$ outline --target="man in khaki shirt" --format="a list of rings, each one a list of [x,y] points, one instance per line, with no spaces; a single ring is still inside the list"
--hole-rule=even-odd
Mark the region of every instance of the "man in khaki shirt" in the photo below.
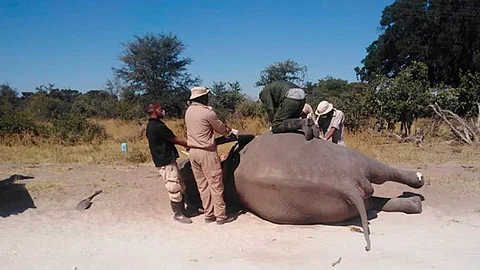
[[[219,225],[233,221],[233,217],[227,218],[226,211],[226,205],[223,196],[224,187],[222,170],[214,138],[214,133],[216,132],[224,136],[230,134],[231,129],[222,122],[212,108],[208,106],[208,97],[209,89],[204,87],[193,87],[191,91],[190,99],[192,102],[185,114],[185,119],[187,130],[187,143],[191,147],[190,154],[190,160],[192,169],[199,191],[201,198],[205,216],[205,222],[209,223],[215,221]]]
[[[323,101],[318,104],[315,114],[318,116],[317,120],[317,124],[324,133],[324,139],[329,140],[339,145],[346,146],[344,140],[343,130],[344,126],[344,113],[339,110],[334,108],[332,104],[327,101]]]

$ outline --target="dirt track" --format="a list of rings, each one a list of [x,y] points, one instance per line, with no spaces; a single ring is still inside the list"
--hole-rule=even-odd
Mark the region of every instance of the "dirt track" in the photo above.
[[[0,198],[0,240],[0,269],[227,269],[450,269],[480,269],[480,200],[477,195],[480,187],[480,172],[476,171],[480,164],[476,164],[474,168],[464,168],[456,164],[437,165],[419,169],[425,173],[428,185],[418,191],[393,183],[376,187],[375,195],[397,196],[406,191],[421,193],[425,198],[422,215],[408,215],[397,213],[379,213],[378,217],[370,220],[372,249],[369,253],[364,250],[365,242],[362,234],[355,231],[355,226],[289,226],[272,224],[249,213],[240,216],[236,222],[221,226],[203,223],[203,216],[194,217],[192,225],[183,225],[173,222],[166,194],[162,185],[156,180],[156,170],[150,164],[138,166],[86,166],[80,165],[24,166],[0,165],[0,180],[14,174],[29,175],[36,178],[17,181],[26,184],[26,191],[22,191],[21,185],[15,186],[16,194],[23,194],[23,205],[17,205],[15,212],[4,199]],[[98,189],[102,189],[103,193],[96,197],[91,208],[83,212],[75,210],[75,204]],[[416,171],[415,166],[402,166]],[[333,268],[332,263],[340,261]]]

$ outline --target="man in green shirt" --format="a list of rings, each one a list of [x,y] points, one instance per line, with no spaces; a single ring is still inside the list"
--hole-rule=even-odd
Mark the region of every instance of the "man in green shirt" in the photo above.
[[[301,128],[307,140],[310,140],[314,137],[318,138],[319,134],[319,129],[314,124],[313,119],[307,118],[301,119],[300,117],[306,101],[304,90],[295,84],[283,80],[279,80],[268,84],[263,88],[259,95],[260,99],[265,106],[267,110],[268,117],[271,124],[271,129],[273,133],[293,132]]]

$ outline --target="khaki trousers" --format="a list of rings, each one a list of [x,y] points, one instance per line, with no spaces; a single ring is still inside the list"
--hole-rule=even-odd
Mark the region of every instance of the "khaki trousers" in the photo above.
[[[226,219],[226,205],[223,196],[224,186],[221,166],[217,151],[210,151],[199,149],[190,149],[190,160],[193,173],[197,184],[205,214],[205,218],[207,219],[215,217],[218,219]]]
[[[164,166],[158,167],[157,168],[159,172],[161,180],[164,181],[165,187],[167,189],[170,201],[175,202],[181,202],[183,198],[183,195],[185,192],[186,187],[184,182],[179,173],[177,162],[174,161],[169,164]]]

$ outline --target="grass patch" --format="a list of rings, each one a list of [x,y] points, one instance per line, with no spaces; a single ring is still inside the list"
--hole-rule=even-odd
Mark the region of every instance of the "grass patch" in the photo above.
[[[0,144],[0,163],[15,164],[64,164],[68,163],[91,164],[136,164],[152,162],[150,153],[145,135],[146,119],[141,121],[124,121],[115,119],[103,120],[94,119],[90,121],[103,127],[108,136],[103,140],[93,143],[78,143],[74,145],[66,145],[58,144],[52,141],[37,141],[31,137],[26,140],[16,137],[9,138],[8,144]],[[479,148],[462,145],[442,145],[441,142],[450,138],[443,126],[434,127],[435,131],[434,135],[425,137],[424,146],[420,148],[411,143],[398,143],[392,138],[372,136],[371,132],[367,131],[353,133],[345,132],[345,140],[348,147],[389,164],[416,164],[420,166],[428,164],[439,164],[449,162],[455,162],[466,165],[474,163],[479,157]],[[264,119],[256,118],[248,118],[246,119],[231,119],[227,121],[230,126],[257,135],[268,131],[268,126]],[[184,139],[186,138],[186,129],[183,119],[167,119],[165,122],[176,135]],[[223,154],[229,151],[233,143],[219,146],[219,154]],[[430,123],[422,119],[411,128],[420,128]],[[121,152],[121,142],[128,142],[128,153]],[[181,160],[188,157],[181,152],[184,147],[178,146]]]

